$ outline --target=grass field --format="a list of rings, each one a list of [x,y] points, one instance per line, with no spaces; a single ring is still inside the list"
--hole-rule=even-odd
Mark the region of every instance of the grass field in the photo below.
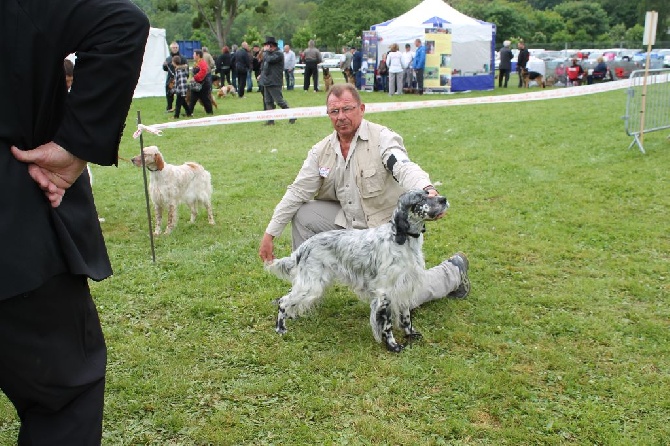
[[[575,98],[508,104],[462,106],[366,115],[402,134],[411,157],[428,172],[452,205],[448,216],[429,225],[424,244],[427,266],[433,266],[460,249],[469,255],[473,289],[467,301],[434,301],[414,311],[414,322],[425,338],[399,354],[387,353],[370,335],[367,306],[342,286],[332,289],[313,315],[289,322],[289,333],[281,338],[273,331],[276,307],[270,302],[288,291],[288,285],[262,271],[257,245],[274,208],[297,172],[308,149],[332,130],[328,118],[301,119],[293,126],[282,120],[269,129],[258,123],[166,130],[163,137],[145,135],[144,145],[158,145],[169,162],[199,161],[213,174],[216,226],[208,225],[204,214],[191,226],[184,208],[175,233],[156,239],[156,264],[152,263],[141,171],[124,161],[116,168],[93,166],[95,197],[116,275],[92,286],[109,346],[104,445],[664,445],[670,437],[670,186],[670,144],[664,131],[645,135],[646,156],[628,146],[631,140],[624,131],[625,94],[623,90]],[[146,124],[166,122],[164,98],[146,98],[133,102],[119,154],[127,159],[139,152],[139,142],[131,138],[137,109]],[[0,394],[0,444],[14,444],[19,423],[9,402]],[[261,95],[253,92],[248,99],[220,99],[217,114],[262,110]],[[284,93],[291,107],[323,105],[324,95],[298,90]],[[277,255],[290,253],[290,230],[276,242]],[[448,97],[517,93],[517,87]],[[384,93],[366,93],[365,102],[391,101]],[[419,98],[408,95],[396,100],[411,101]]]

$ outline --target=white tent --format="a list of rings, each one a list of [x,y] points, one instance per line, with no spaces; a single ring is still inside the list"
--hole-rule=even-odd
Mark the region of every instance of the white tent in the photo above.
[[[494,89],[495,25],[475,19],[461,13],[441,0],[425,0],[418,5],[400,16],[382,23],[372,26],[371,30],[376,31],[379,39],[378,44],[378,54],[388,51],[391,44],[396,43],[403,48],[405,43],[410,43],[413,49],[415,39],[425,40],[425,28],[446,28],[450,30],[452,45],[451,66],[458,74],[452,77],[452,91],[476,90]]]
[[[151,28],[149,34],[146,46],[139,79],[134,94],[134,98],[161,96],[165,96],[165,87],[166,73],[162,68],[163,63],[169,55],[168,45],[166,39],[166,33],[165,29]]]

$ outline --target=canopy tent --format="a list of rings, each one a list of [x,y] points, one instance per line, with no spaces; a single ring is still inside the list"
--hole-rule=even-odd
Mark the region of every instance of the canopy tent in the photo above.
[[[165,29],[151,28],[149,34],[146,46],[139,79],[134,94],[134,98],[161,96],[165,96],[165,87],[166,73],[161,66],[169,55],[168,45],[166,39],[166,33]]]
[[[378,55],[387,52],[391,44],[396,43],[403,49],[405,43],[410,43],[413,49],[415,39],[425,40],[426,28],[446,28],[451,35],[452,49],[450,64],[453,73],[451,79],[451,91],[480,90],[494,89],[495,33],[495,25],[475,19],[461,13],[441,0],[424,0],[420,4],[396,18],[372,26],[371,30],[376,31],[378,38]]]

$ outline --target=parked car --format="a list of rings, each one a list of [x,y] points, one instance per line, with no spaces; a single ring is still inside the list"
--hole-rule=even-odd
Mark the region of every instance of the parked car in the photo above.
[[[322,63],[320,64],[322,67],[333,68],[338,68],[341,60],[341,55],[331,52],[322,52]]]
[[[657,54],[659,59],[662,58],[663,60],[663,67],[666,68],[670,67],[670,49],[660,49],[656,51]]]

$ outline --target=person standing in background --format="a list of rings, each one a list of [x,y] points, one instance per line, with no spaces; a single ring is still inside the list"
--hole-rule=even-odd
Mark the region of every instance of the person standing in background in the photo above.
[[[120,139],[139,76],[150,26],[146,15],[129,0],[3,0],[0,4],[0,48],[22,55],[0,70],[1,85],[13,85],[20,73],[22,89],[6,89],[0,114],[0,241],[0,388],[15,407],[20,421],[18,445],[101,445],[107,350],[97,311],[89,287],[88,279],[99,281],[113,274],[92,195],[86,164],[117,165]],[[63,67],[64,55],[76,53],[75,80],[68,94]],[[52,36],[45,45],[44,36]]]
[[[498,88],[503,88],[503,80],[504,82],[504,88],[507,88],[510,75],[511,71],[511,63],[513,56],[513,54],[510,48],[511,42],[507,40],[503,42],[503,48],[501,48],[499,56],[500,62],[498,80]]]
[[[361,51],[353,47],[352,46],[351,52],[352,50],[352,69],[354,73],[355,79],[355,85],[357,90],[361,90],[363,82],[363,75],[362,71],[363,61],[363,55]]]
[[[247,92],[253,92],[253,79],[256,79],[257,83],[261,72],[261,63],[262,53],[259,45],[254,44],[251,52],[252,70],[248,72],[247,83]],[[257,92],[262,92],[262,86],[258,84],[258,88]]]
[[[258,83],[262,86],[264,102],[264,110],[275,110],[275,104],[279,105],[282,109],[288,109],[289,107],[282,94],[283,79],[284,53],[279,50],[277,40],[273,37],[267,37],[263,47],[262,60],[262,68]],[[274,120],[268,120],[266,125],[274,125]],[[289,123],[295,123],[295,118],[290,118]]]
[[[339,66],[340,70],[343,74],[345,82],[350,82],[350,78],[353,77],[352,66],[352,62],[353,54],[350,52],[348,47],[344,46],[342,48],[342,53]]]
[[[238,83],[236,65],[236,54],[238,50],[238,46],[234,43],[231,48],[231,77],[233,88],[234,86],[237,91],[238,89]]]
[[[519,83],[518,87],[521,88],[523,85],[523,77],[522,72],[526,67],[530,57],[529,52],[525,47],[525,43],[523,39],[518,41],[518,46],[519,52],[517,58],[517,71],[519,79]]]
[[[220,83],[222,87],[226,85],[226,82],[228,85],[232,84],[231,79],[231,72],[232,56],[230,50],[228,46],[224,46],[222,49],[222,54],[217,57],[216,62],[216,71],[220,79]]]
[[[296,56],[287,43],[284,47],[284,72],[287,90],[293,90],[295,83],[295,78],[294,73],[296,62]]]
[[[411,46],[408,42],[405,46],[405,50],[402,54],[401,60],[403,69],[403,87],[408,89],[413,87],[413,75],[412,62],[414,58],[414,54],[411,50]]]
[[[389,82],[389,86],[388,90],[390,96],[396,94],[398,95],[402,94],[403,78],[402,55],[399,50],[399,45],[395,43],[391,45],[389,53],[387,55],[386,61],[388,68]]]
[[[214,73],[216,70],[216,63],[213,57],[206,46],[202,47],[203,58],[209,67],[210,73]]]
[[[198,91],[192,89],[191,92],[190,103],[187,109],[187,115],[192,114],[198,101],[202,103],[207,115],[212,115],[213,112],[211,100],[212,82],[212,78],[208,65],[204,60],[202,50],[195,50],[194,55],[193,80],[202,85],[201,89]]]
[[[314,89],[315,93],[319,91],[318,84],[318,66],[322,61],[322,57],[320,51],[315,46],[315,40],[309,40],[308,47],[304,52],[305,65],[304,76],[304,91],[309,91],[310,79],[313,79]]]
[[[420,39],[415,39],[415,45],[416,49],[412,67],[416,77],[418,94],[423,95],[423,88],[424,74],[426,55],[426,50],[422,43]]]
[[[187,64],[187,59],[180,54],[179,45],[173,41],[170,45],[170,54],[163,63],[163,70],[166,71],[166,76],[165,87],[167,104],[166,108],[166,112],[173,112],[174,96],[174,75],[175,75],[172,63],[172,58],[176,55],[182,58],[181,64]]]
[[[239,98],[243,98],[245,93],[248,72],[251,70],[252,66],[251,55],[250,57],[248,44],[245,40],[234,54],[235,64],[234,63],[237,79],[237,90]]]

